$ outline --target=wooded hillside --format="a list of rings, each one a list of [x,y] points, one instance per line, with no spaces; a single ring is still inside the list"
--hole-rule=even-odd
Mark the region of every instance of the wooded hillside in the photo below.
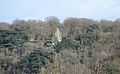
[[[97,21],[95,20],[84,18],[75,18],[71,17],[66,19],[62,22],[60,22],[60,21],[57,17],[51,16],[52,17],[47,17],[44,21],[38,20],[15,20],[11,23],[4,22],[0,22],[0,74],[120,74],[120,20],[118,19],[114,21],[104,20]]]

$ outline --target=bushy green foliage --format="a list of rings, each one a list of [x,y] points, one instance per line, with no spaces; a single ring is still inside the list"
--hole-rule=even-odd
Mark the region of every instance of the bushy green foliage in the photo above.
[[[92,24],[92,25],[83,26],[84,32],[83,34],[79,35],[80,39],[79,37],[80,44],[86,46],[90,45],[96,41],[100,38],[99,31],[99,29],[97,25],[96,24]]]
[[[0,30],[0,48],[12,48],[10,49],[17,48],[15,49],[23,47],[24,42],[28,39],[28,37],[25,31],[24,31],[20,29],[15,28],[17,29],[13,30]]]
[[[18,35],[21,40],[26,41],[28,40],[28,35],[26,31],[22,29],[18,28],[15,28],[15,32],[16,31]]]
[[[79,41],[80,43],[80,45],[84,46],[88,46],[92,44],[100,38],[99,31],[99,29],[97,25],[94,24],[92,25],[83,26],[84,30],[84,33],[77,36],[76,36],[75,40]]]
[[[65,38],[63,38],[61,42],[59,42],[55,47],[55,49],[58,53],[60,50],[67,49],[73,49],[77,50],[78,48],[79,47],[80,47],[77,43],[69,39]]]
[[[40,49],[38,50],[34,50],[30,53],[25,56],[18,62],[18,67],[19,65],[20,70],[28,74],[37,74],[40,70],[43,66],[44,68],[46,64],[50,62],[49,61],[50,57],[54,54],[50,53],[48,53],[43,51]]]

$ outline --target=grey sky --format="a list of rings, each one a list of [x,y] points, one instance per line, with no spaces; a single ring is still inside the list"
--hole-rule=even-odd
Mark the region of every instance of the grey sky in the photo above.
[[[114,20],[118,18],[120,18],[120,0],[0,0],[0,21],[11,22],[16,19],[39,19],[43,20],[45,18],[49,16],[55,16],[62,20],[63,20],[68,17],[72,17],[85,18],[89,18],[97,20],[104,19],[110,20]]]

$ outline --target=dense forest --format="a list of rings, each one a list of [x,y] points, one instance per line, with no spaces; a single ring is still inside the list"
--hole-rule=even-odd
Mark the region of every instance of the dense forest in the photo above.
[[[20,19],[15,20],[11,23],[4,22],[0,22],[0,74],[120,74],[120,19],[114,20],[116,21],[104,20],[98,20],[100,21],[84,18],[80,18],[70,17],[61,22],[57,17],[53,16],[49,17],[47,17],[44,21],[40,20],[18,20]]]

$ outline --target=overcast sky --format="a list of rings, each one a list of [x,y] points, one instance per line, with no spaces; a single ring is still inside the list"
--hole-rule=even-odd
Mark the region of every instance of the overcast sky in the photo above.
[[[104,19],[110,20],[114,20],[118,18],[120,18],[120,0],[0,0],[0,21],[11,22],[16,19],[39,19],[43,20],[45,18],[49,16],[55,16],[62,20],[63,20],[68,17],[72,17],[85,18],[89,18],[97,20]]]

